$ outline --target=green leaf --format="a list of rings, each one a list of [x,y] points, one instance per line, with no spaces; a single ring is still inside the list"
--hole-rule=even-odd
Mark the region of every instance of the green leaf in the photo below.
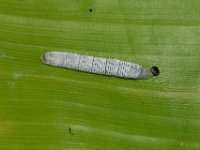
[[[42,0],[38,1],[34,0],[0,0],[0,150],[7,150],[81,150],[196,150],[200,150],[200,43],[200,0],[170,0],[166,1],[160,0],[115,0]],[[157,65],[161,71],[160,75],[147,80],[128,80],[84,73],[45,65],[41,63],[40,57],[45,51],[59,50],[103,57],[109,57],[137,63],[149,68],[153,65]]]

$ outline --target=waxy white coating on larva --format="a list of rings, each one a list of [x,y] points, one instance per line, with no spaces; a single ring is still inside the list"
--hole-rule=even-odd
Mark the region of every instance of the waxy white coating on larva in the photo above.
[[[50,52],[46,52],[41,58],[44,63],[50,65],[54,66],[67,68],[91,73],[104,75],[111,76],[126,78],[138,79],[147,78],[153,76],[153,75],[149,69],[146,69],[139,65],[134,63],[123,61],[116,59],[97,57],[84,55],[80,55],[75,53],[65,52],[52,51]]]

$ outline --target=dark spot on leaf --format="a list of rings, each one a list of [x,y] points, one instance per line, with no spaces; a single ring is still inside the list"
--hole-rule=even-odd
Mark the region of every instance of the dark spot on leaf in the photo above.
[[[90,7],[89,12],[92,12],[94,10],[91,8]]]

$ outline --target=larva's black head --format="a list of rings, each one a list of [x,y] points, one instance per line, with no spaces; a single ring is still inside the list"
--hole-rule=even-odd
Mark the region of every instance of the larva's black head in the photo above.
[[[150,70],[152,71],[150,72],[154,75],[152,76],[157,76],[161,73],[160,72],[157,66],[152,66]]]
[[[47,62],[46,55],[44,53],[41,57],[41,59],[45,64]]]

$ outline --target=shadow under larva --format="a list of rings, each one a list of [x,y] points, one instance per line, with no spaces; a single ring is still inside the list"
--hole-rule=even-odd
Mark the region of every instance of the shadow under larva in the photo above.
[[[51,52],[47,52],[42,55],[41,59],[43,63],[48,65],[60,67],[67,68],[84,72],[109,76],[113,76],[122,78],[133,79],[144,79],[149,78],[153,76],[157,76],[161,73],[160,72],[157,66],[153,66],[149,69],[144,69],[141,65],[116,59],[107,58],[91,56],[77,54],[75,53],[65,52],[53,51],[49,51]]]

